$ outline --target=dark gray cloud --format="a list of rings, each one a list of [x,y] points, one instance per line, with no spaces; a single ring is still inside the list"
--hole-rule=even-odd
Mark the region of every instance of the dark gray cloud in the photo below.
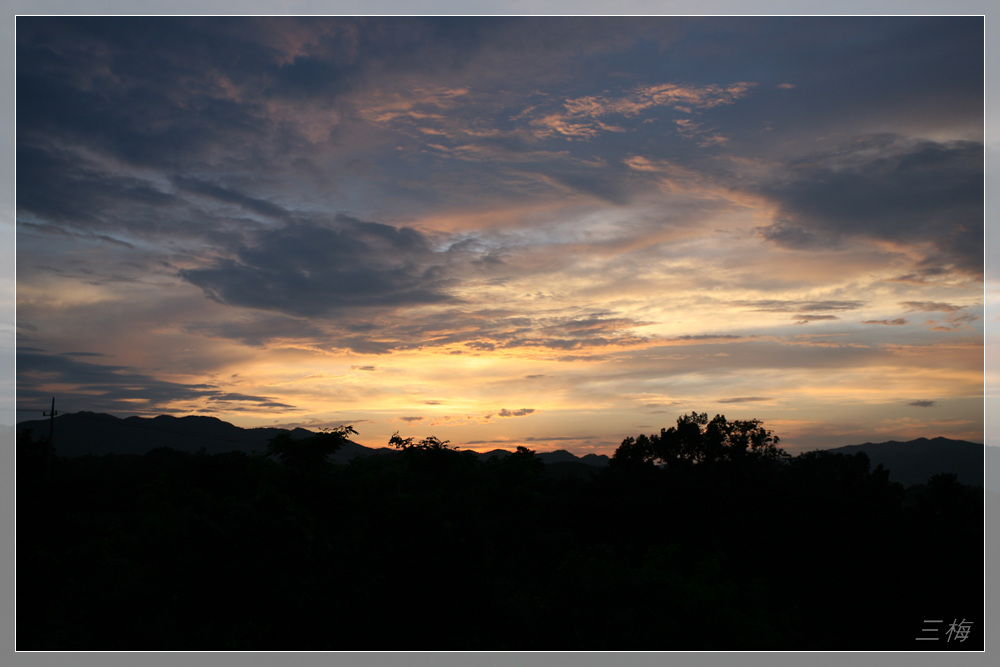
[[[292,405],[281,403],[269,397],[254,396],[240,393],[229,392],[227,393],[221,393],[209,396],[207,401],[225,403],[225,410],[231,410],[266,408],[276,410],[295,409]],[[249,407],[241,407],[241,404],[249,404]]]
[[[293,147],[305,148],[311,141],[294,121],[272,115],[273,103],[324,108],[329,113],[348,118],[358,110],[349,96],[375,88],[378,92],[397,90],[405,81],[441,80],[454,87],[477,85],[491,91],[502,86],[504,94],[532,92],[538,84],[564,82],[563,67],[579,67],[583,57],[606,72],[616,68],[590,56],[619,50],[641,38],[661,43],[682,26],[665,21],[656,27],[636,18],[610,22],[582,19],[431,17],[396,18],[308,17],[19,17],[17,35],[19,140],[57,134],[135,165],[157,166],[176,173],[183,165],[218,166],[219,158],[261,162]],[[332,125],[329,134],[341,131]]]
[[[39,218],[91,227],[96,225],[107,226],[107,217],[114,212],[132,206],[155,208],[174,206],[179,203],[173,195],[156,189],[145,180],[115,174],[73,151],[28,143],[19,145],[17,151],[17,205],[20,212],[31,213]]]
[[[919,127],[937,127],[943,122],[982,124],[984,62],[981,47],[985,38],[983,17],[932,17],[814,16],[716,19],[702,19],[679,45],[700,56],[702,73],[712,76],[728,75],[761,82],[761,87],[793,83],[793,90],[776,90],[780,95],[750,99],[740,112],[750,120],[766,118],[777,128],[806,141],[821,141],[823,135],[814,132],[817,126],[839,129],[861,121],[886,126],[914,123]],[[771,135],[761,133],[755,146],[765,151],[776,149]]]
[[[763,238],[783,246],[804,249],[837,248],[844,240],[871,239],[916,245],[930,243],[935,249],[924,257],[925,268],[950,266],[972,275],[981,275],[983,254],[983,145],[971,142],[906,141],[891,135],[861,138],[838,152],[812,156],[789,164],[783,179],[762,186],[759,190],[779,204],[781,213],[776,223],[758,230]]]
[[[309,27],[303,19],[292,18],[277,24],[250,18],[107,17],[26,17],[18,20],[18,98],[19,140],[54,133],[136,165],[165,167],[173,171],[183,165],[206,164],[235,151],[246,157],[265,157],[272,148],[272,137],[286,143],[304,143],[294,128],[266,117],[267,98],[300,99],[305,96],[335,96],[353,72],[340,35],[349,30],[344,21],[328,20],[322,28]],[[237,101],[234,90],[253,91],[253,99]]]
[[[916,401],[909,402],[908,405],[916,407],[922,407],[924,408],[929,407],[933,407],[937,401],[931,400],[914,400]]]
[[[433,251],[426,237],[416,230],[363,221],[341,215],[328,222],[296,221],[279,228],[265,229],[254,234],[249,244],[235,248],[235,256],[220,259],[208,267],[180,271],[181,277],[204,290],[207,296],[222,303],[304,317],[328,317],[340,315],[347,309],[375,307],[393,307],[454,301],[447,291],[449,284],[439,253]]]
[[[181,245],[191,242],[204,246],[224,246],[262,224],[246,213],[273,218],[283,217],[283,210],[276,205],[203,181],[129,175],[126,168],[100,161],[85,152],[51,146],[49,139],[33,143],[29,140],[17,147],[17,198],[18,230],[36,235],[108,243],[134,250],[140,240]],[[218,202],[232,204],[229,211],[211,210],[213,202],[218,210]]]
[[[749,396],[747,397],[737,397],[718,399],[717,402],[726,404],[731,403],[739,403],[762,402],[774,400],[770,397]]]
[[[173,183],[178,187],[193,193],[205,196],[221,202],[235,204],[251,212],[264,216],[281,220],[289,218],[289,212],[282,208],[268,201],[246,195],[232,189],[226,188],[210,182],[182,176],[174,176]]]
[[[80,354],[62,355],[22,349],[17,352],[17,404],[31,405],[50,398],[53,391],[41,389],[46,386],[59,385],[58,398],[62,411],[71,412],[82,410],[123,414],[158,412],[179,401],[210,401],[226,404],[227,409],[238,409],[241,404],[275,410],[292,409],[290,405],[278,402],[268,397],[254,396],[222,391],[211,384],[188,384],[166,381],[125,366],[92,363],[78,360]]]
[[[525,416],[533,413],[537,410],[528,408],[514,410],[502,409],[496,414],[500,417],[514,417]]]

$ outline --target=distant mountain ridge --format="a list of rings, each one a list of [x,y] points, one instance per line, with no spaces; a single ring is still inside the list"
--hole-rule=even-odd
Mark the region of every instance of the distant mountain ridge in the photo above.
[[[298,439],[314,433],[303,428],[287,429],[270,427],[243,428],[210,416],[169,416],[120,418],[103,413],[79,412],[59,415],[54,421],[54,438],[58,455],[72,457],[90,454],[144,454],[161,446],[181,451],[196,452],[202,449],[211,454],[239,451],[265,451],[269,440],[281,433],[289,433]],[[955,473],[960,483],[982,486],[984,477],[984,445],[939,437],[934,439],[921,438],[905,442],[894,441],[837,447],[826,451],[851,455],[861,451],[867,454],[873,468],[880,464],[890,472],[890,480],[906,485],[922,483],[937,473]],[[609,465],[609,456],[588,453],[582,457],[562,449],[535,453],[550,468],[576,472]],[[389,447],[371,448],[349,440],[332,458],[336,463],[346,463],[358,456],[396,453]],[[987,488],[1000,490],[1000,448],[985,446],[986,472],[993,471],[986,483]],[[17,432],[32,428],[35,439],[45,437],[49,434],[49,419],[22,422],[16,425]],[[509,455],[509,450],[497,449],[486,452],[474,452],[480,460]]]
[[[243,428],[210,416],[192,416],[176,417],[165,415],[150,418],[137,416],[122,418],[102,413],[80,412],[59,415],[55,418],[53,431],[57,455],[71,457],[87,455],[120,454],[142,455],[156,448],[167,447],[180,451],[196,452],[202,449],[211,454],[239,451],[264,451],[270,439],[282,433],[288,433],[297,438],[307,437],[315,433],[303,428],[289,429],[269,427]],[[608,466],[608,456],[591,454],[579,457],[565,450],[536,453],[547,465],[560,463]],[[345,463],[356,457],[397,452],[389,447],[372,448],[349,441],[331,458],[338,463]],[[35,439],[47,437],[49,431],[49,419],[18,422],[17,433],[31,428]],[[504,457],[512,452],[498,449],[486,453],[475,452],[480,461],[492,456]]]
[[[984,486],[984,458],[988,459],[987,466],[995,470],[1000,463],[1000,449],[966,441],[938,437],[933,439],[921,438],[905,442],[893,441],[846,446],[827,450],[831,452],[852,455],[863,451],[869,458],[872,469],[881,464],[889,473],[889,480],[906,486],[925,482],[931,477],[940,473],[951,473],[956,475],[958,481],[965,485]]]
[[[267,428],[244,429],[210,416],[193,416],[177,417],[162,415],[151,418],[133,416],[122,419],[108,414],[88,412],[61,414],[54,419],[53,432],[57,455],[70,457],[92,454],[143,454],[159,447],[168,447],[183,451],[199,451],[202,447],[209,453],[222,453],[236,450],[245,451],[263,451],[270,439],[289,429]],[[47,437],[50,427],[47,419],[17,423],[18,433],[31,428],[35,438]],[[291,433],[300,436],[310,435],[305,429],[297,429]]]

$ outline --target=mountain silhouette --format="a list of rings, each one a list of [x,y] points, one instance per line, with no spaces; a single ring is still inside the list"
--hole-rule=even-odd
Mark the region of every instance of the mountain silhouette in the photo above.
[[[295,438],[305,438],[315,433],[304,428],[288,429],[271,427],[243,428],[211,416],[168,416],[119,418],[111,415],[84,411],[59,415],[53,422],[56,454],[67,457],[110,454],[128,454],[141,455],[161,447],[188,452],[224,453],[233,451],[264,452],[270,440],[281,433],[289,433]],[[905,442],[891,441],[838,447],[827,451],[852,455],[860,451],[867,454],[873,468],[880,464],[889,471],[891,480],[906,485],[922,483],[938,473],[954,473],[960,483],[983,487],[984,471],[984,444],[938,437],[933,439],[921,438]],[[564,449],[535,453],[553,474],[579,476],[594,468],[608,466],[607,455],[588,454],[579,457]],[[342,465],[359,456],[396,454],[397,450],[387,447],[371,448],[349,440],[330,459]],[[17,423],[17,433],[31,428],[36,439],[47,437],[50,425],[47,419]],[[1000,448],[986,447],[986,458],[991,461],[989,469],[1000,472]],[[492,457],[503,458],[512,453],[507,450],[498,449],[486,452],[475,452],[478,460],[485,461]]]
[[[846,446],[827,450],[832,452],[850,455],[863,451],[869,458],[872,469],[880,464],[889,471],[890,480],[907,486],[926,482],[932,476],[942,473],[956,474],[958,483],[976,486],[984,486],[984,445],[966,441],[938,437],[933,439],[921,438],[905,442],[893,441]]]
[[[87,455],[122,454],[143,455],[154,449],[165,447],[184,452],[197,452],[203,449],[209,454],[224,453],[233,451],[264,452],[270,440],[281,433],[289,433],[298,440],[315,434],[303,428],[287,429],[270,427],[243,428],[210,416],[194,416],[176,417],[164,415],[151,418],[137,416],[120,418],[111,415],[84,411],[59,415],[54,419],[53,430],[56,452],[59,456],[74,457]],[[589,454],[581,458],[565,450],[537,453],[545,464],[564,463],[598,467],[608,465],[608,456]],[[397,450],[387,447],[371,448],[349,440],[330,458],[333,462],[343,464],[358,456],[396,454]],[[35,439],[47,437],[49,432],[49,419],[18,422],[17,433],[31,428]],[[476,452],[477,458],[484,461],[492,456],[503,457],[509,455],[511,451],[499,449],[484,453]]]
[[[156,448],[167,447],[180,451],[196,452],[204,448],[207,453],[223,453],[233,451],[264,451],[269,440],[288,429],[266,428],[243,429],[213,417],[203,416],[174,417],[163,415],[152,418],[134,416],[122,419],[108,414],[88,412],[61,414],[53,420],[53,438],[57,455],[71,457],[86,455],[121,454],[142,455]],[[48,437],[50,420],[33,420],[17,424],[18,433],[30,428],[35,438]],[[311,434],[303,429],[296,429],[292,434],[301,437]]]

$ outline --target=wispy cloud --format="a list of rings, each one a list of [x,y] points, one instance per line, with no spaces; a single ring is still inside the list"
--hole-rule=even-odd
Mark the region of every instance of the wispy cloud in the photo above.
[[[809,301],[767,299],[769,300],[741,301],[734,301],[731,305],[759,312],[803,312],[826,311],[842,311],[859,309],[865,305],[865,301],[851,300],[847,301],[841,300]]]
[[[795,325],[802,325],[817,321],[821,321],[836,320],[841,319],[837,316],[831,315],[814,315],[800,314],[793,317]]]
[[[862,321],[862,324],[871,324],[891,326],[901,326],[909,324],[908,320],[904,318],[896,318],[892,320],[882,319],[884,320],[868,320]]]
[[[746,81],[725,85],[714,84],[704,85],[665,83],[638,87],[615,96],[602,95],[573,98],[564,101],[561,109],[555,109],[547,113],[531,107],[517,117],[527,119],[536,138],[543,139],[557,135],[569,139],[591,139],[608,132],[625,132],[626,128],[613,122],[604,122],[605,118],[632,119],[656,107],[666,107],[685,114],[722,105],[732,104],[749,92],[755,84]],[[700,136],[697,125],[687,118],[676,121],[684,136]]]
[[[906,312],[954,312],[962,310],[963,306],[940,302],[918,301],[906,301],[899,304],[908,310]]]

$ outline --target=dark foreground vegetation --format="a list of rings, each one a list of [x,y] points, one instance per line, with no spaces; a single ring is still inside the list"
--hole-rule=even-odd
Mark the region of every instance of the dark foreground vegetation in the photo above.
[[[141,456],[47,458],[43,443],[24,436],[18,441],[17,548],[17,649],[22,650],[659,650],[983,650],[983,493],[944,474],[907,489],[889,482],[885,470],[871,470],[867,457],[815,452],[790,459],[760,422],[732,422],[691,414],[660,434],[625,439],[609,466],[586,478],[553,476],[527,448],[485,463],[434,438],[391,440],[399,452],[360,458],[340,467],[325,460],[353,430],[330,431],[302,441],[275,437],[266,455],[182,453],[163,448]],[[928,619],[943,620],[935,641],[917,641]],[[955,619],[971,624],[966,641],[945,633]]]

